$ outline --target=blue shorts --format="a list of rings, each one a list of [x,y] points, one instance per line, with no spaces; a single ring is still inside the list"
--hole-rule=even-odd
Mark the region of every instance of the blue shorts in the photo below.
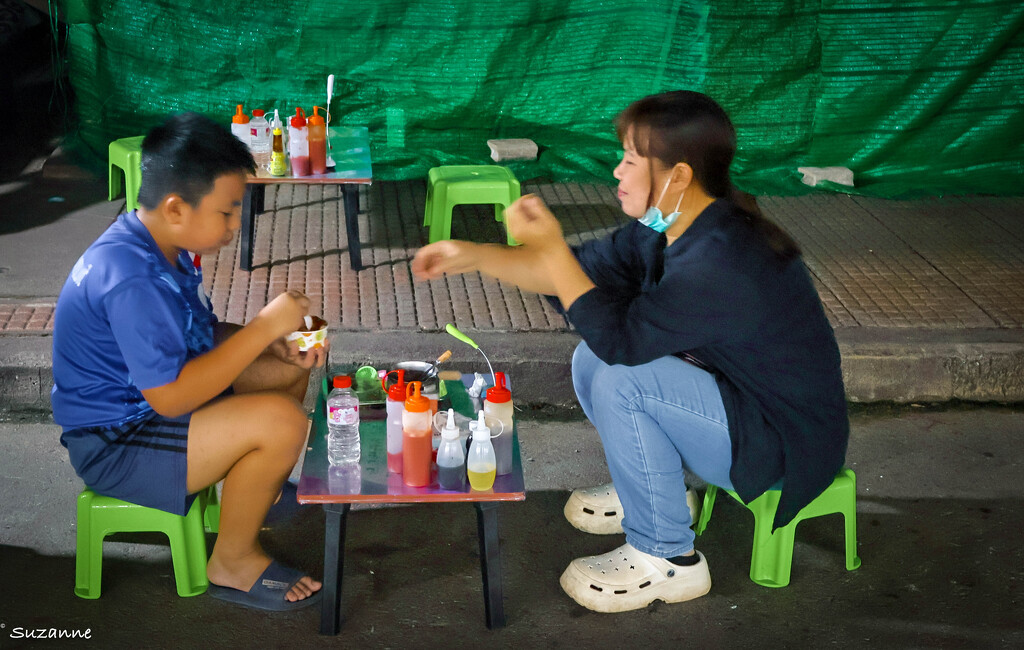
[[[152,412],[150,416],[115,427],[88,427],[69,430],[62,434],[61,442],[68,450],[72,466],[88,487],[99,494],[184,516],[196,496],[187,492],[187,444],[191,413],[171,419]]]

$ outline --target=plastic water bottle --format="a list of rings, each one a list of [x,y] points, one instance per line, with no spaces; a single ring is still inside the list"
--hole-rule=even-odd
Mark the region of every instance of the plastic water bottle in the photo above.
[[[505,374],[497,371],[495,378],[497,385],[487,390],[483,408],[484,412],[488,417],[501,422],[502,427],[500,434],[492,438],[497,463],[496,470],[498,475],[508,474],[512,471],[513,435],[513,405],[511,391],[507,388]]]
[[[351,378],[347,376],[338,376],[333,379],[334,388],[327,398],[327,411],[328,437],[327,441],[328,459],[331,465],[339,465],[347,463],[357,463],[360,459],[359,410],[358,398],[351,389]]]
[[[253,117],[249,124],[251,139],[250,149],[258,169],[269,171],[271,159],[271,152],[272,142],[271,137],[270,124],[264,116],[265,112],[260,109],[253,110]]]
[[[465,450],[461,441],[459,429],[455,423],[453,409],[449,408],[448,412],[447,423],[441,434],[442,440],[437,452],[438,482],[442,489],[453,490],[462,490],[466,475]]]
[[[478,413],[478,421],[471,423],[470,428],[472,432],[472,440],[467,460],[467,475],[472,489],[482,491],[490,489],[495,481],[496,471],[496,463],[494,449],[491,442],[490,431],[484,421],[484,413],[481,409]]]

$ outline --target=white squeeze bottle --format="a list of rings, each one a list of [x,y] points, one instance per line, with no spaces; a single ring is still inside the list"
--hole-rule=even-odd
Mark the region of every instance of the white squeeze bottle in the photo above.
[[[493,420],[500,421],[502,426],[500,434],[492,438],[497,463],[496,470],[498,475],[508,474],[512,471],[513,437],[513,403],[510,390],[506,386],[506,378],[504,373],[498,371],[495,375],[496,386],[486,390],[486,398],[483,404],[483,410],[486,415]]]
[[[401,474],[403,470],[402,448],[403,444],[403,418],[404,404],[406,397],[406,385],[404,381],[404,369],[396,370],[398,381],[387,390],[386,405],[386,433],[387,465],[389,472]]]
[[[236,112],[232,117],[231,132],[248,148],[250,148],[251,142],[251,137],[249,127],[250,118],[243,111],[243,105],[239,103],[236,107]]]
[[[470,425],[472,433],[472,441],[467,460],[467,475],[472,489],[482,491],[490,489],[493,485],[496,473],[496,465],[494,449],[491,443],[490,431],[484,421],[484,413],[481,409],[478,413],[478,420]]]
[[[361,458],[359,427],[359,405],[358,398],[351,389],[351,376],[336,376],[333,380],[334,388],[326,399],[327,413],[328,435],[327,443],[328,457],[330,465],[339,465],[347,463],[357,463]]]
[[[310,175],[310,166],[307,121],[302,108],[296,106],[296,115],[290,118],[290,123],[288,128],[289,140],[289,153],[293,175],[302,177]]]
[[[465,450],[460,438],[459,428],[455,425],[453,408],[448,409],[447,423],[441,433],[442,440],[438,449],[436,461],[438,483],[442,489],[453,490],[461,490],[466,476]]]

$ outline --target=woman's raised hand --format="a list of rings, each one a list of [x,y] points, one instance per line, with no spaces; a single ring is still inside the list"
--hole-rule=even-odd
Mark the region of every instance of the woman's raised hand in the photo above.
[[[560,223],[540,198],[535,195],[529,194],[523,196],[506,209],[505,214],[506,223],[510,233],[521,244],[538,249],[544,249],[564,242],[562,230]]]
[[[417,280],[428,280],[440,277],[446,273],[457,274],[476,270],[478,265],[479,246],[475,243],[455,240],[441,240],[428,245],[418,250],[411,263],[411,270]]]

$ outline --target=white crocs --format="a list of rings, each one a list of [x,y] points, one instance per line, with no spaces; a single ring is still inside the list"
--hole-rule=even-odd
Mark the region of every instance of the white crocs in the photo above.
[[[673,603],[687,601],[704,595],[710,591],[711,579],[706,560],[699,551],[700,562],[691,566],[678,566],[665,559],[655,557],[640,551],[627,543],[617,549],[603,555],[580,558],[572,561],[560,577],[560,584],[565,592],[579,604],[594,611],[607,613],[629,611],[643,608],[655,600]]]
[[[564,508],[564,515],[573,526],[582,531],[594,534],[614,534],[624,532],[621,523],[624,513],[613,482],[594,487],[576,489],[571,494]],[[696,524],[699,508],[699,502],[693,488],[686,488],[686,498],[691,516],[692,524]]]

